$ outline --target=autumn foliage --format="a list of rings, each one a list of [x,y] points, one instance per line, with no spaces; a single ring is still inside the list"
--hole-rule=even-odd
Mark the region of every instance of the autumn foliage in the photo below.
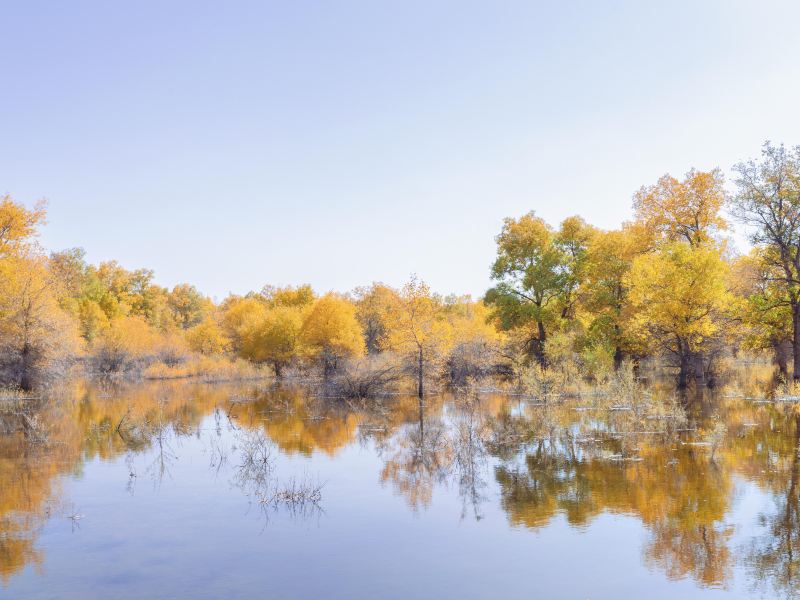
[[[497,255],[489,273],[494,283],[482,300],[436,294],[416,275],[398,289],[377,282],[345,294],[331,292],[319,295],[308,285],[293,287],[266,286],[259,291],[214,302],[188,283],[163,288],[148,269],[129,270],[112,261],[89,265],[81,248],[48,254],[36,242],[37,229],[47,217],[44,203],[29,209],[7,197],[0,199],[0,379],[2,384],[30,388],[78,366],[105,375],[134,374],[155,377],[181,377],[211,371],[258,376],[317,378],[341,390],[375,390],[403,380],[421,396],[444,384],[460,385],[476,379],[522,381],[522,371],[535,365],[543,378],[553,369],[600,381],[625,361],[652,359],[675,369],[680,383],[712,383],[718,374],[718,360],[742,349],[772,352],[781,374],[800,373],[800,151],[765,145],[762,160],[737,165],[736,192],[727,191],[721,170],[690,170],[681,180],[668,174],[633,194],[633,219],[615,230],[600,230],[575,215],[554,227],[533,212],[505,220],[497,237]],[[753,250],[739,257],[726,236],[731,227],[724,210],[751,227]]]

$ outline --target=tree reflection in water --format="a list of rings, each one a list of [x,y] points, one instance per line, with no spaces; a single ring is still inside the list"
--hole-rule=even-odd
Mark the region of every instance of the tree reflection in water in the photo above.
[[[462,500],[462,520],[470,513],[476,521],[482,518],[481,505],[487,500],[486,491],[488,484],[486,480],[488,467],[486,441],[488,432],[480,396],[469,391],[455,396],[456,411],[452,436],[453,454],[453,463],[460,496]]]
[[[746,550],[746,559],[756,588],[765,587],[777,594],[787,597],[795,596],[800,590],[800,489],[797,482],[800,477],[800,414],[792,410],[793,430],[790,437],[792,444],[784,453],[767,454],[761,453],[759,457],[768,459],[763,464],[764,469],[771,473],[769,484],[773,494],[774,511],[760,516],[763,533],[752,541]],[[786,441],[786,436],[779,436],[776,441]]]
[[[420,399],[418,403],[417,420],[401,425],[384,447],[384,464],[380,477],[382,482],[391,482],[395,490],[404,497],[411,508],[417,510],[430,504],[434,486],[445,482],[448,475],[452,458],[452,448],[447,438],[445,425],[440,414],[426,414],[426,402]]]
[[[586,529],[599,514],[617,514],[638,519],[646,533],[641,560],[672,579],[689,577],[703,586],[725,587],[737,566],[745,566],[752,584],[772,593],[791,596],[800,593],[798,553],[800,549],[800,428],[796,406],[720,397],[692,400],[685,412],[668,403],[593,399],[544,404],[465,390],[453,396],[390,399],[356,405],[315,398],[305,389],[169,384],[100,388],[80,383],[58,403],[29,403],[24,412],[32,425],[24,425],[19,410],[4,410],[0,427],[0,580],[6,583],[27,565],[43,565],[46,556],[35,544],[42,526],[53,517],[68,517],[60,482],[90,460],[123,458],[125,486],[132,495],[142,474],[151,477],[155,485],[167,484],[172,467],[191,437],[200,438],[208,456],[209,475],[242,491],[267,517],[278,509],[301,520],[321,513],[321,483],[306,473],[280,473],[275,464],[279,456],[321,457],[339,461],[342,449],[357,443],[380,459],[378,480],[390,486],[414,512],[428,508],[437,492],[457,494],[461,501],[461,517],[479,520],[498,506],[512,527],[542,529],[561,515],[573,526]],[[754,486],[772,499],[774,505],[761,516],[760,529],[745,542],[733,544],[732,504],[739,481]],[[147,457],[143,469],[136,469],[139,457]]]

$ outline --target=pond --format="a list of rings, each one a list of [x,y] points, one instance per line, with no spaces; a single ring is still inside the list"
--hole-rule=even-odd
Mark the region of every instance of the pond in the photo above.
[[[317,397],[304,387],[276,387],[265,384],[148,383],[116,387],[77,382],[54,400],[7,408],[0,434],[0,597],[18,599],[160,598],[618,598],[793,597],[800,589],[799,431],[794,405],[748,397],[705,396],[657,410],[582,399],[551,403],[476,391],[427,398],[424,403],[403,396],[364,404]]]

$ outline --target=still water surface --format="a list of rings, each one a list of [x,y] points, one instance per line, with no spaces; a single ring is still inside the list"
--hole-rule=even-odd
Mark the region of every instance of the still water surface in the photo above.
[[[103,388],[80,382],[60,400],[37,408],[26,425],[7,413],[0,434],[0,599],[189,598],[700,598],[794,597],[800,590],[800,501],[798,494],[798,430],[794,405],[722,397],[696,399],[680,414],[625,410],[584,399],[544,407],[531,400],[487,394],[465,394],[426,399],[398,398],[368,407],[317,398],[301,388],[169,383]]]

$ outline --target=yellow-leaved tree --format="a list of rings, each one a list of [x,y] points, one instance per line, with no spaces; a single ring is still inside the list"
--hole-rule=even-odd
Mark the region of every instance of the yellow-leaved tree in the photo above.
[[[389,315],[399,302],[397,292],[392,288],[380,283],[374,283],[369,287],[356,288],[353,293],[356,307],[356,315],[363,328],[366,349],[369,354],[376,354],[388,349],[388,325]]]
[[[318,299],[307,312],[301,328],[301,339],[310,356],[321,361],[326,380],[336,369],[340,361],[345,358],[363,355],[365,348],[362,329],[357,319],[354,305],[339,295],[329,293]]]
[[[674,355],[680,368],[679,383],[684,386],[692,372],[699,382],[705,380],[707,367],[705,363],[715,343],[726,335],[735,299],[727,287],[729,265],[724,261],[716,248],[709,246],[694,247],[684,242],[672,242],[663,245],[658,251],[638,256],[624,279],[629,291],[629,321],[632,334],[637,337],[644,348]]]
[[[203,321],[186,331],[186,340],[190,348],[195,351],[207,355],[211,355],[222,354],[228,351],[230,347],[230,340],[222,326],[212,316],[207,316]]]
[[[0,197],[0,257],[9,256],[20,253],[23,248],[29,246],[33,237],[37,236],[37,227],[45,223],[46,213],[45,202],[40,202],[32,209],[28,209],[23,205],[12,200],[10,196]]]
[[[265,312],[258,320],[252,321],[243,331],[241,353],[243,357],[258,363],[268,363],[273,367],[276,377],[281,378],[285,367],[301,353],[301,342],[300,335],[303,322],[303,310],[295,306],[277,306]]]
[[[264,302],[255,297],[241,297],[231,296],[221,306],[222,316],[222,326],[231,343],[231,349],[236,353],[247,359],[243,351],[245,334],[255,325],[263,320],[268,310]]]
[[[5,383],[18,386],[24,390],[29,390],[52,374],[62,371],[70,357],[80,350],[79,334],[74,322],[60,307],[57,290],[57,282],[49,271],[44,257],[32,254],[28,256],[7,256],[0,260],[0,377]]]
[[[628,303],[628,288],[626,277],[636,257],[651,250],[654,242],[652,232],[640,223],[627,223],[620,230],[603,231],[596,234],[588,248],[585,272],[585,288],[581,299],[582,311],[587,320],[587,343],[590,348],[602,348],[611,356],[615,369],[620,366],[624,357],[636,354],[637,350],[629,333],[626,320],[630,314],[625,309]]]
[[[79,351],[80,345],[77,329],[73,321],[61,307],[60,300],[62,293],[60,282],[49,267],[48,261],[33,241],[37,226],[45,221],[45,208],[40,202],[32,211],[4,196],[0,201],[0,383],[10,384],[29,390],[48,376],[65,367],[70,357]]]
[[[315,296],[312,286],[305,284],[296,287],[292,286],[282,287],[278,287],[270,285],[264,286],[261,291],[260,296],[270,308],[282,306],[287,307],[293,307],[301,309],[309,306],[315,301]]]
[[[718,168],[705,172],[692,169],[686,175],[682,182],[669,175],[663,175],[655,185],[641,188],[634,197],[634,205],[637,221],[641,222],[668,241],[682,240],[695,247],[712,241],[716,232],[727,229],[727,223],[719,214],[725,202],[722,173]]]
[[[399,296],[399,301],[395,309],[391,311],[389,319],[389,346],[394,350],[410,360],[417,384],[417,394],[420,399],[424,397],[424,384],[426,373],[430,373],[452,343],[452,329],[445,315],[441,298],[431,293],[429,285],[414,276],[402,287]]]
[[[188,284],[180,284],[175,286],[168,296],[168,304],[176,324],[183,329],[188,329],[200,323],[213,307],[211,301],[200,294],[198,290],[193,286]]]

